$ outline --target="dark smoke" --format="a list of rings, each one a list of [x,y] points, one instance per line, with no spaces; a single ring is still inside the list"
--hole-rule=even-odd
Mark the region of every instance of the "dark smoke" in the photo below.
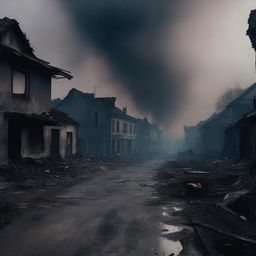
[[[223,111],[226,106],[240,95],[243,91],[244,90],[240,88],[239,85],[236,85],[235,87],[227,89],[220,97],[217,101],[216,104],[216,109],[218,112]]]
[[[79,29],[83,37],[97,50],[104,55],[113,73],[119,78],[127,93],[129,93],[137,108],[141,111],[150,115],[153,120],[165,125],[173,118],[182,100],[183,85],[185,84],[185,76],[178,70],[175,59],[167,64],[166,57],[166,50],[165,39],[170,37],[172,30],[168,27],[168,35],[165,30],[169,25],[171,20],[174,24],[178,18],[176,15],[179,1],[163,0],[61,0],[65,7],[67,12],[71,15],[76,25]]]

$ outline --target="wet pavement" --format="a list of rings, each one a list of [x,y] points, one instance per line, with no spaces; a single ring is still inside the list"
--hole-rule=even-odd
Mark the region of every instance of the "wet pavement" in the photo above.
[[[157,193],[155,177],[157,170],[166,160],[153,160],[142,163],[107,171],[101,175],[69,188],[64,192],[54,195],[54,204],[51,199],[39,201],[31,208],[0,231],[0,240],[1,256],[47,256],[118,255],[141,255],[178,255],[182,249],[180,242],[169,238],[173,233],[182,232],[183,227],[171,225],[165,223],[171,212],[181,211],[182,206],[171,205],[164,207],[158,202],[159,198]],[[23,203],[22,207],[26,210],[27,204]]]

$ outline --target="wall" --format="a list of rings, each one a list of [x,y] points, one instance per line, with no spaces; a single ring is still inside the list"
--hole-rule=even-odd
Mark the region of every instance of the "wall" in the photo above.
[[[111,132],[112,154],[119,154],[123,155],[136,152],[135,151],[135,147],[136,131],[136,123],[132,122],[125,119],[113,118],[111,120]],[[128,125],[127,126],[127,131],[126,134],[123,128],[124,128],[124,124]],[[120,143],[124,147],[120,147],[120,152],[118,149],[118,144],[116,143]],[[118,121],[119,123],[119,132],[117,132],[117,127],[116,125]],[[130,130],[130,125],[131,127],[131,133]],[[130,145],[127,144],[131,143],[130,144]],[[131,147],[130,148],[130,149],[127,148]],[[128,151],[130,150],[131,152]]]
[[[73,119],[79,124],[78,131],[78,152],[83,155],[88,156],[93,156],[98,157],[111,155],[111,129],[110,108],[100,102],[97,102],[92,94],[86,94],[74,89],[72,89],[62,102],[56,106],[56,109],[65,113]],[[95,121],[95,113],[98,112],[97,117],[97,124]]]
[[[72,132],[72,155],[75,155],[77,152],[77,129],[75,126],[71,125],[64,125],[62,126],[46,126],[45,129],[45,142],[46,140],[45,149],[46,151],[48,156],[50,155],[51,137],[51,131],[52,129],[56,129],[60,130],[60,140],[59,144],[60,150],[60,156],[63,160],[64,159],[66,158],[66,154],[67,136],[67,132]]]
[[[24,126],[22,128],[22,148],[21,152],[23,158],[35,158],[48,157],[50,156],[51,136],[51,129],[56,129],[60,130],[60,140],[59,144],[60,148],[60,157],[65,160],[66,155],[67,133],[67,132],[71,132],[73,133],[72,142],[72,153],[74,156],[77,152],[77,129],[75,126],[69,125],[64,125],[62,126],[44,126],[44,150],[40,153],[31,153],[29,149],[28,136],[28,127]]]
[[[36,113],[47,112],[50,110],[51,100],[51,76],[38,69],[34,66],[27,66],[23,63],[16,63],[11,64],[11,62],[1,57],[0,62],[0,110],[3,111],[18,112],[31,114],[32,113]],[[29,97],[26,99],[24,99],[13,96],[12,91],[12,67],[17,67],[21,66],[25,71],[29,71]]]
[[[4,118],[4,117],[3,113],[0,113],[0,129],[1,133],[0,134],[0,165],[7,165],[8,161],[8,123]]]

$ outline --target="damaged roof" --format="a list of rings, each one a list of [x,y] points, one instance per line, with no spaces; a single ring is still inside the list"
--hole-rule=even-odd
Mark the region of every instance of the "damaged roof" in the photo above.
[[[245,96],[255,89],[256,89],[256,83],[255,83],[249,87],[242,92],[238,97],[229,103],[226,107],[227,108],[233,105],[233,104],[238,102],[243,99],[244,95]]]
[[[29,114],[25,113],[13,112],[7,112],[4,114],[5,118],[15,120],[17,120],[21,122],[33,121],[40,122],[44,125],[54,125],[69,124],[73,125],[78,126],[79,124],[66,114],[60,111],[53,109],[49,111],[51,112],[45,112],[37,114],[35,113]]]
[[[73,78],[73,77],[70,72],[56,67],[50,65],[49,62],[47,62],[43,60],[36,57],[33,57],[21,52],[14,49],[10,47],[2,45],[0,45],[0,54],[26,61],[33,64],[37,65],[46,70],[55,78],[59,79],[62,78],[66,78],[70,80]]]
[[[23,123],[24,121],[25,123],[29,121],[29,122],[33,121],[35,122],[39,122],[45,125],[57,125],[57,122],[48,116],[44,113],[38,114],[34,114],[36,113],[31,114],[15,112],[5,112],[4,116],[8,119],[16,120]]]
[[[23,43],[24,50],[26,53],[31,55],[34,56],[33,51],[34,51],[30,44],[30,43],[25,34],[26,33],[23,33],[20,27],[18,22],[14,19],[11,19],[7,17],[2,18],[4,19],[0,19],[0,41],[4,35],[9,31],[12,30],[22,39]]]
[[[50,112],[44,114],[46,115],[46,116],[52,120],[53,120],[58,123],[63,124],[68,124],[77,126],[79,125],[75,120],[70,117],[65,113],[61,111],[59,111],[55,109],[51,109]]]
[[[73,77],[70,72],[50,65],[50,63],[46,61],[36,57],[33,52],[33,50],[26,36],[22,31],[20,27],[18,22],[16,20],[5,17],[6,18],[0,19],[0,42],[2,38],[7,32],[12,30],[21,40],[23,45],[23,47],[22,51],[19,51],[11,47],[4,44],[0,44],[0,54],[8,57],[25,61],[34,65],[37,65],[44,69],[51,74],[52,77],[59,79],[59,78],[63,78],[72,79]]]

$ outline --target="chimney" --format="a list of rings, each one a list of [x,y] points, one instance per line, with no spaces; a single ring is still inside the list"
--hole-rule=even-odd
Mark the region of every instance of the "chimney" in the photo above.
[[[127,113],[127,107],[123,107],[123,111],[126,115]]]

